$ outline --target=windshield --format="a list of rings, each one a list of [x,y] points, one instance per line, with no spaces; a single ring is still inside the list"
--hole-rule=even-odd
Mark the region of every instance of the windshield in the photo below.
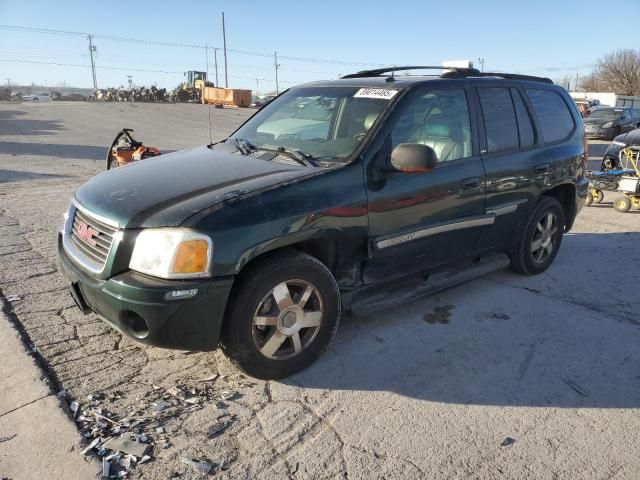
[[[621,111],[617,111],[612,109],[598,109],[593,112],[590,116],[591,119],[614,120],[615,120],[621,117],[622,113]]]
[[[267,105],[232,135],[232,139],[241,139],[250,143],[252,147],[270,149],[278,148],[300,152],[307,156],[320,160],[346,162],[363,140],[368,132],[387,106],[397,91],[389,89],[366,89],[355,87],[309,87],[290,90]]]

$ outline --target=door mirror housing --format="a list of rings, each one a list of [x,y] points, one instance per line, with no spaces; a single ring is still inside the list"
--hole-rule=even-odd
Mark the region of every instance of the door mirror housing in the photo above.
[[[391,153],[391,165],[397,170],[406,173],[423,173],[430,172],[437,165],[437,156],[433,148],[423,144],[402,143],[396,146]]]

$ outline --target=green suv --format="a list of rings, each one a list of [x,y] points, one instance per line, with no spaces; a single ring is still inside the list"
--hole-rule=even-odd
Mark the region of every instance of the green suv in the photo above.
[[[280,378],[296,372],[316,361],[336,333],[342,311],[364,294],[411,275],[426,281],[425,288],[438,289],[463,280],[489,259],[502,258],[521,274],[540,274],[551,264],[587,195],[586,163],[587,153],[581,117],[567,92],[543,78],[451,68],[438,75],[409,75],[415,70],[442,67],[399,67],[360,72],[339,79],[293,87],[259,110],[225,141],[138,162],[96,176],[76,191],[58,240],[59,261],[76,303],[85,312],[92,311],[123,334],[146,344],[169,348],[206,351],[220,347],[241,369],[258,378]]]

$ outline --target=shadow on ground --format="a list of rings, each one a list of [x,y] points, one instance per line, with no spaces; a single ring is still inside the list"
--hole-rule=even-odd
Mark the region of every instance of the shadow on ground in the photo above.
[[[38,155],[74,159],[84,159],[103,160],[106,156],[108,146],[82,145],[54,144],[46,143],[32,143],[10,142],[0,141],[0,154],[21,155]]]
[[[41,135],[53,135],[59,131],[64,130],[64,128],[58,120],[23,119],[18,117],[25,115],[25,111],[7,110],[5,111],[0,111],[0,136],[11,136],[22,135],[26,136]]]
[[[410,304],[391,305],[383,311],[346,317],[329,351],[309,369],[284,382],[310,388],[338,390],[392,391],[408,397],[455,404],[541,407],[640,408],[640,352],[637,347],[640,336],[640,304],[635,286],[628,282],[640,268],[639,232],[617,234],[575,234],[565,236],[561,252],[553,266],[540,277],[523,277],[507,272],[500,272]]]
[[[50,174],[22,171],[0,169],[0,183],[15,182],[33,180],[44,180],[64,178],[69,178],[66,175]]]

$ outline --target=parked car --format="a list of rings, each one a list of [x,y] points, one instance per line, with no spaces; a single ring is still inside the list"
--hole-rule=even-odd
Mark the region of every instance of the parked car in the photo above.
[[[277,96],[273,95],[266,95],[256,98],[255,100],[252,104],[251,106],[260,108],[264,106],[273,100]]]
[[[601,167],[601,171],[613,170],[623,168],[625,167],[620,157],[620,153],[622,149],[628,146],[640,146],[640,127],[627,133],[616,136],[608,147],[603,157]]]
[[[81,94],[77,93],[70,93],[66,94],[63,94],[61,100],[68,101],[87,101],[87,97]]]
[[[47,93],[36,93],[38,94],[29,95],[25,95],[22,97],[23,101],[38,102],[46,102],[51,101],[51,96]]]
[[[584,121],[586,136],[592,138],[600,138],[610,140],[623,133],[626,133],[640,126],[640,110],[624,108],[599,108],[591,113]]]
[[[529,276],[543,272],[550,266],[587,197],[587,146],[581,117],[567,93],[547,79],[450,67],[439,76],[402,76],[392,73],[419,67],[400,67],[359,72],[340,79],[292,87],[253,115],[225,141],[132,164],[96,176],[76,191],[58,240],[59,263],[76,303],[85,312],[95,311],[105,322],[137,341],[161,347],[201,351],[221,348],[246,373],[259,378],[282,378],[303,369],[319,357],[336,333],[342,312],[370,292],[419,276],[426,289],[436,290],[510,263],[512,270]],[[300,115],[300,107],[311,110],[312,114]]]

